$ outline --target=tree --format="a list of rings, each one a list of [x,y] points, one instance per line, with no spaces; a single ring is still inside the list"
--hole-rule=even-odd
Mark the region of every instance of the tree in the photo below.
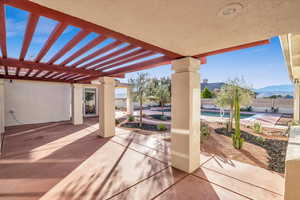
[[[228,131],[231,132],[232,128],[233,119],[234,115],[233,116],[234,106],[234,98],[237,91],[238,91],[239,105],[240,106],[241,105],[245,106],[249,105],[254,94],[250,88],[247,85],[243,79],[236,78],[234,79],[226,81],[228,82],[224,85],[223,85],[215,100],[216,105],[217,105],[221,108],[226,108],[230,110],[230,114],[228,127]]]
[[[139,73],[137,77],[133,79],[130,79],[129,82],[133,87],[133,96],[134,100],[139,102],[140,117],[139,124],[140,128],[142,125],[142,120],[143,112],[142,114],[143,108],[143,104],[148,98],[147,89],[148,91],[149,85],[149,81],[148,74],[146,73]]]
[[[201,97],[204,98],[212,98],[213,96],[212,92],[206,87],[205,87],[201,94]]]
[[[162,116],[164,116],[164,107],[166,103],[170,102],[171,98],[171,80],[168,78],[162,78],[158,80],[156,82],[155,88],[153,89],[154,93],[154,99],[160,104],[162,113]]]

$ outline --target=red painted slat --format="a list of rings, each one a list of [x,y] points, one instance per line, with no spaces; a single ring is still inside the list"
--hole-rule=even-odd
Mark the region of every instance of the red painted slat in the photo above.
[[[39,16],[31,13],[29,17],[29,19],[26,27],[25,36],[24,36],[22,48],[19,59],[22,60],[25,58],[30,44],[32,40],[33,35],[36,28],[37,23],[39,19]]]
[[[61,63],[59,64],[61,65],[65,65],[69,63],[78,57],[95,47],[106,39],[107,38],[103,36],[99,36],[93,40],[83,47],[77,51],[68,58]]]
[[[77,82],[86,82],[91,81],[103,76],[113,76],[117,74],[121,74],[125,73],[138,71],[152,68],[157,67],[163,65],[170,64],[171,62],[171,61],[168,57],[164,56],[161,57],[134,64],[121,68],[114,70],[109,71],[107,72],[103,72],[100,76],[98,75],[93,75],[90,77],[83,79]]]
[[[18,76],[19,76],[19,73],[21,68],[16,68],[16,72],[15,75]]]
[[[7,52],[6,39],[6,19],[5,10],[3,2],[0,1],[0,45],[3,59],[4,58],[8,57],[7,56]]]
[[[5,71],[5,75],[8,75],[8,67],[6,66],[4,66]]]
[[[131,50],[137,47],[134,47],[136,46],[130,45],[129,46],[122,48],[112,53],[105,56],[99,58],[82,66],[80,67],[85,68],[86,68],[101,62],[114,57]]]
[[[100,68],[100,71],[104,71],[104,70],[118,66],[124,64],[135,61],[136,60],[142,59],[153,55],[158,54],[153,52],[149,52],[147,53],[146,53],[136,56],[130,58],[114,64]],[[96,70],[99,69],[98,67]],[[99,65],[100,67],[102,66],[100,65]]]
[[[33,2],[26,0],[4,0],[5,3],[15,7],[47,17],[53,19],[57,21],[64,22],[74,26],[79,27],[82,29],[88,30],[91,32],[102,34],[108,37],[111,37],[123,42],[127,42],[136,46],[139,46],[152,51],[161,53],[165,55],[171,59],[174,59],[182,57],[182,55],[173,52],[159,47],[142,41],[125,35],[121,33],[111,30],[101,26],[81,19],[49,8],[45,7]]]
[[[42,78],[47,76],[51,74],[52,73],[54,72],[51,71],[46,72],[43,76],[40,77]]]
[[[88,69],[98,69],[99,67],[107,65],[113,63],[120,61],[124,59],[129,58],[136,55],[147,52],[147,50],[142,49],[138,49],[140,50],[137,50],[133,52],[127,54],[116,58],[110,60],[102,63],[98,65],[94,66]]]
[[[35,62],[39,62],[46,54],[51,47],[54,43],[59,37],[63,32],[67,26],[67,24],[63,23],[58,23],[55,28],[49,37],[46,43],[41,50],[35,60]]]
[[[33,69],[29,69],[25,75],[25,77],[27,77],[32,73]]]
[[[193,56],[193,57],[198,58],[205,57],[209,56],[223,53],[237,50],[253,47],[255,46],[269,44],[269,40],[261,40],[263,41],[258,41],[249,43],[236,46],[222,49],[217,50]]]
[[[71,73],[77,73],[85,75],[95,75],[100,74],[100,72],[93,70],[89,70],[77,68],[62,67],[57,65],[51,65],[44,63],[36,63],[32,61],[21,61],[16,59],[8,58],[6,59],[0,58],[1,63],[4,65],[5,65],[18,68],[23,68],[28,69],[37,70],[54,71],[64,73],[62,72]]]
[[[164,56],[157,58],[141,62],[124,67],[106,72],[103,73],[102,76],[110,76],[114,74],[126,73],[131,72],[147,69],[163,65],[168,64],[170,63],[170,59]]]
[[[67,80],[51,79],[43,78],[31,77],[27,77],[12,75],[0,75],[0,78],[7,79],[23,80],[39,81],[55,82],[71,83],[74,81],[72,80]]]
[[[119,41],[114,41],[114,42],[108,45],[107,45],[91,54],[81,59],[75,63],[70,66],[74,68],[83,63],[98,56],[115,48],[123,42]]]
[[[64,55],[75,46],[84,38],[89,34],[89,32],[84,30],[81,30],[78,34],[71,39],[64,47],[51,58],[48,62],[48,64],[52,64]]]

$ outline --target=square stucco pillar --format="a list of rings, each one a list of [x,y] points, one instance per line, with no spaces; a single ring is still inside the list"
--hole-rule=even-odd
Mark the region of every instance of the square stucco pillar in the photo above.
[[[133,102],[132,91],[132,87],[128,86],[127,89],[127,98],[126,100],[127,112],[129,115],[133,115]]]
[[[5,117],[4,112],[5,114],[4,107],[4,80],[2,79],[0,79],[0,154],[1,156],[2,143],[2,139],[5,129],[5,119],[4,119]]]
[[[297,78],[294,82],[294,102],[293,115],[294,121],[295,121],[299,122],[300,120],[300,84],[298,79]]]
[[[99,136],[104,137],[111,137],[115,135],[115,82],[114,78],[110,77],[102,77],[100,78],[99,95]]]
[[[83,124],[83,89],[82,85],[78,84],[73,84],[72,87],[72,122],[74,125],[78,125]]]
[[[172,86],[172,92],[171,103],[172,107],[171,114],[172,119],[171,132],[171,158],[172,166],[176,168],[190,173],[200,166],[200,90],[200,75],[198,71],[200,67],[200,61],[190,57],[184,58],[172,61],[172,68],[175,72],[172,76],[171,82]]]

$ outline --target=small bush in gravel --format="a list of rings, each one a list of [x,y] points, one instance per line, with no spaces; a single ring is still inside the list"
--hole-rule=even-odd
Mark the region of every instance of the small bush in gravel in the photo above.
[[[261,134],[263,131],[261,124],[262,123],[256,122],[253,124],[253,130],[257,133]]]
[[[209,128],[207,124],[201,122],[200,131],[201,142],[203,142],[203,140],[204,140],[211,135],[210,134]]]
[[[167,130],[167,128],[165,124],[158,124],[157,127],[158,132],[159,131],[163,131]]]
[[[129,117],[128,115],[128,120],[129,122],[133,122],[135,119],[135,117],[131,115]]]

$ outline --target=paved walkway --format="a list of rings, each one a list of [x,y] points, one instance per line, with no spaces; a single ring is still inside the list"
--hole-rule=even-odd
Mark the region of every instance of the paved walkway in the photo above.
[[[170,143],[164,140],[164,135],[143,135],[117,128],[117,135],[112,138],[104,139],[96,136],[98,127],[97,118],[85,120],[84,125],[76,126],[65,124],[49,127],[25,134],[6,137],[4,158],[0,160],[0,199],[10,200],[14,199],[18,200],[39,199],[45,200],[116,199],[144,200],[151,199],[167,199],[178,200],[185,199],[224,200],[259,199],[263,200],[276,199],[283,199],[283,177],[273,172],[246,164],[203,153],[200,155],[201,167],[193,173],[188,174],[170,167]]]

